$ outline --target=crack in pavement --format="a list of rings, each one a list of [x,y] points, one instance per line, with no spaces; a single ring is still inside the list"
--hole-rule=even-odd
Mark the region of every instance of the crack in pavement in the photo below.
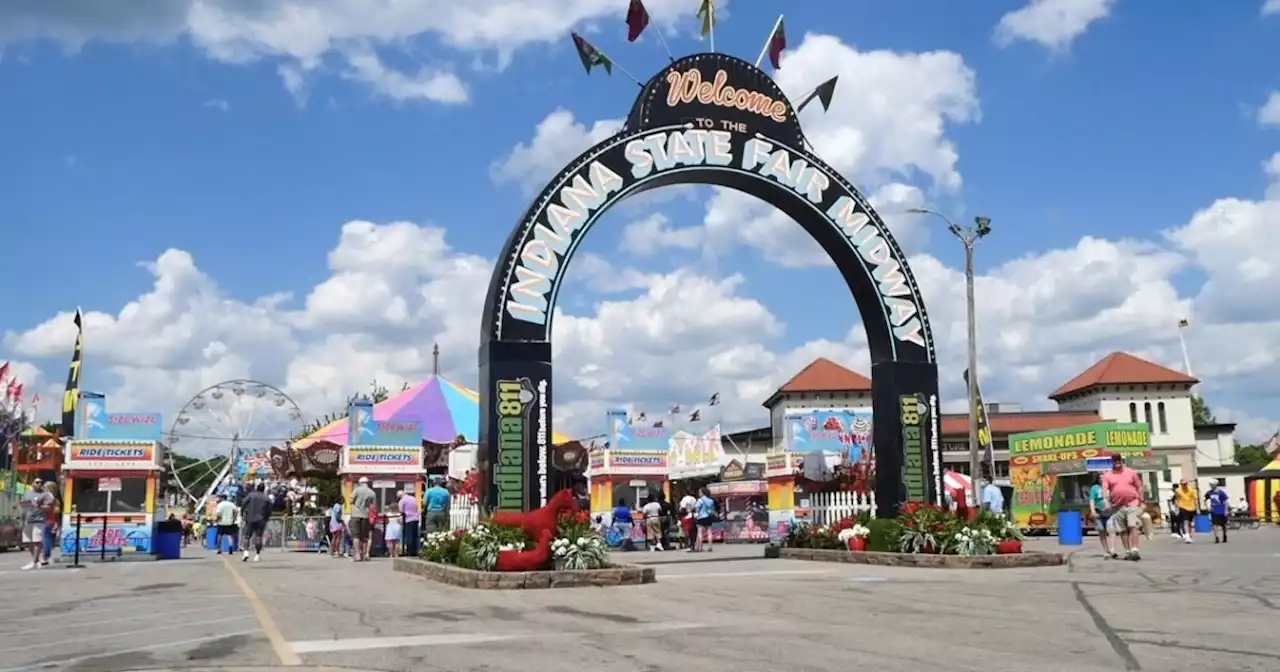
[[[1088,597],[1078,583],[1072,583],[1072,589],[1076,600],[1089,616],[1098,630],[1105,638],[1115,653],[1124,661],[1126,670],[1135,671],[1143,669],[1140,664],[1126,643],[1109,624],[1105,618],[1090,602]]]

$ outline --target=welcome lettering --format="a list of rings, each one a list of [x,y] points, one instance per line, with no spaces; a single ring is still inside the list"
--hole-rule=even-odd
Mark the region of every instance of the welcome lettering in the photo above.
[[[759,92],[742,89],[727,85],[728,76],[725,70],[719,70],[710,82],[703,80],[701,72],[695,68],[681,73],[673,71],[667,74],[668,87],[667,104],[672,107],[681,104],[688,104],[696,100],[701,103],[732,109],[747,111],[780,123],[787,121],[787,107],[786,103]]]

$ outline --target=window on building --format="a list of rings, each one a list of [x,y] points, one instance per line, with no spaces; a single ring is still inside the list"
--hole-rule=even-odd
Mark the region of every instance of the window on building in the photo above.
[[[1138,422],[1137,409],[1137,404],[1132,401],[1129,405],[1130,422],[1134,423]]]
[[[74,479],[74,494],[72,500],[79,512],[98,514],[107,513],[120,514],[143,513],[146,500],[146,476],[138,477],[120,477],[102,485],[109,487],[116,485],[114,481],[119,480],[119,490],[107,491],[99,490],[100,481],[108,480],[89,477],[79,477]]]
[[[1148,426],[1148,430],[1151,431],[1154,426],[1152,420],[1152,408],[1150,402],[1146,402],[1144,405],[1144,411],[1145,421]]]
[[[1160,434],[1167,434],[1168,432],[1165,403],[1159,402],[1157,406],[1159,429]]]

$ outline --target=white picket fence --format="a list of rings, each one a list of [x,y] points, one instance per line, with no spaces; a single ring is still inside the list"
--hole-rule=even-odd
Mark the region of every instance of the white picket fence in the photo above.
[[[816,493],[798,496],[802,501],[806,496],[809,500],[809,520],[816,525],[830,525],[848,517],[854,516],[863,511],[869,511],[873,517],[876,509],[873,492],[859,497],[856,493],[843,491],[826,493]],[[466,496],[456,495],[451,499],[450,512],[450,525],[452,530],[469,529],[475,526],[480,518],[480,506]]]
[[[479,522],[480,514],[480,506],[469,497],[464,495],[455,495],[451,498],[450,509],[450,524],[451,530],[462,530],[471,529]]]
[[[831,525],[845,518],[853,516],[864,511],[869,511],[873,517],[876,509],[873,492],[860,497],[854,492],[840,491],[826,493],[817,493],[797,496],[802,500],[807,496],[810,504],[810,515],[809,520],[816,525]]]

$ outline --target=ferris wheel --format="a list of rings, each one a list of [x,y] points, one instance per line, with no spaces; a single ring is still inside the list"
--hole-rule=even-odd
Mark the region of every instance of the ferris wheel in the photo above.
[[[195,510],[199,510],[228,476],[242,479],[268,476],[270,472],[269,448],[284,446],[302,427],[302,414],[296,403],[286,394],[274,386],[254,380],[238,379],[221,382],[200,391],[182,407],[165,437],[170,475],[189,502],[195,502]]]

